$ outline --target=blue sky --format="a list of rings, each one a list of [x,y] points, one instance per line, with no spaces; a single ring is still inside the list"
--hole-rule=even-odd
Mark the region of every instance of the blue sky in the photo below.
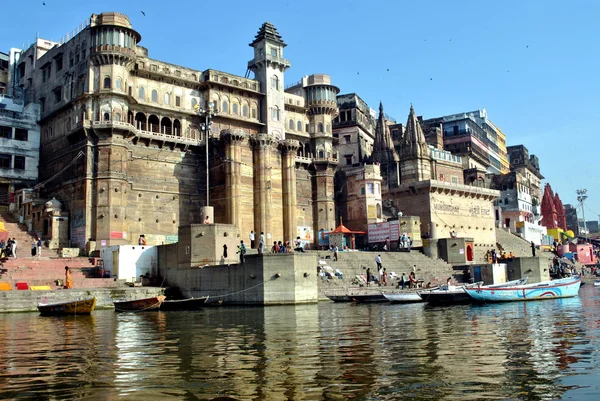
[[[314,1],[274,0],[252,1],[104,1],[90,2],[66,0],[23,1],[2,1],[3,22],[0,26],[0,52],[32,42],[36,36],[57,40],[94,13],[117,10],[130,16],[133,26],[142,36],[141,44],[149,49],[150,57],[201,70],[212,68],[244,76],[252,51],[248,46],[263,21],[270,21],[276,26],[288,45],[284,55],[292,64],[285,77],[287,85],[311,73],[327,73],[343,93],[356,92],[375,110],[381,99],[386,113],[405,123],[411,102],[419,115],[428,118],[485,108],[489,118],[506,133],[508,145],[523,144],[540,159],[542,173],[565,203],[576,203],[575,189],[587,187],[589,196],[585,213],[587,220],[596,220],[600,211],[599,170],[596,166],[600,113],[600,80],[597,73],[600,57],[598,50],[600,2],[592,0],[557,1],[553,0],[453,1],[435,0],[407,1]]]

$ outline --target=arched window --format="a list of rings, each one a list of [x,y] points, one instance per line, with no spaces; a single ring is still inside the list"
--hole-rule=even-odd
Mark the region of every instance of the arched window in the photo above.
[[[365,188],[366,187],[362,186],[360,191],[361,195],[365,195]]]
[[[382,218],[382,209],[381,204],[377,203],[376,208],[377,218]]]
[[[248,107],[245,105],[243,105],[242,108],[242,113],[243,117],[248,117]]]
[[[223,112],[227,113],[228,111],[228,102],[224,100],[222,103],[222,112]]]
[[[115,113],[114,117],[114,121],[121,121],[121,115],[119,113]]]
[[[279,80],[277,76],[272,76],[271,81],[271,88],[277,90],[279,90]]]
[[[233,114],[238,115],[238,105],[237,103],[233,103],[232,106],[232,110]]]
[[[326,133],[330,133],[330,126],[328,123],[326,126]]]
[[[164,96],[164,104],[169,105],[170,103],[170,95],[169,93],[165,93]]]
[[[157,103],[158,101],[158,94],[157,90],[153,89],[155,90],[152,90],[151,96],[152,102]]]
[[[117,89],[121,89],[122,84],[122,80],[119,78],[117,78],[116,83],[116,87]]]
[[[319,158],[324,158],[324,152],[323,150],[319,150],[318,155]]]
[[[294,122],[291,118],[289,121],[289,128],[290,130],[294,130]]]
[[[110,121],[110,117],[109,113],[104,113],[103,118],[104,121]]]
[[[87,45],[86,41],[83,41],[81,49],[81,55],[82,59],[85,59],[86,57],[87,49]]]
[[[103,87],[106,89],[110,89],[111,87],[111,81],[110,77],[105,77],[104,79],[104,83]]]
[[[318,125],[318,133],[322,133],[323,131],[323,125],[324,124],[320,123]]]
[[[302,132],[302,127],[303,125],[301,121],[298,121],[297,124],[297,131]]]
[[[279,121],[279,116],[280,118],[279,112],[279,108],[276,106],[275,105],[272,109],[272,120]]]
[[[196,107],[198,103],[196,99],[194,98],[192,98],[191,102],[192,108],[195,108]]]

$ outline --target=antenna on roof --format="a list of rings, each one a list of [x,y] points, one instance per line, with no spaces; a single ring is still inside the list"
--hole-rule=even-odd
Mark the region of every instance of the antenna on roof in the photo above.
[[[244,77],[247,78],[249,78],[250,70],[248,67]]]

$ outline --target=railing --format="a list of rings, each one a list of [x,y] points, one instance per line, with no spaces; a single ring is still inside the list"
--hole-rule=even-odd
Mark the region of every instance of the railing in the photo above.
[[[139,136],[158,139],[165,141],[193,144],[199,143],[200,139],[200,135],[192,131],[188,132],[184,136],[180,136],[182,130],[178,129],[174,129],[175,135],[171,133],[171,127],[164,127],[166,132],[158,132],[152,131],[153,124],[149,124],[151,131],[145,131],[146,125],[142,124],[143,130],[142,128],[138,129],[132,123],[110,120],[112,121],[92,121],[91,124],[94,127],[100,127],[104,126],[119,127],[125,128]]]

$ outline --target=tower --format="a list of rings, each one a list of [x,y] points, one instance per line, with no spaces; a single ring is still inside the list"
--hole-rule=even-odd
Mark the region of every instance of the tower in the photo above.
[[[314,173],[313,178],[313,218],[315,232],[322,230],[331,230],[336,227],[336,215],[334,197],[334,177],[338,162],[333,147],[333,137],[332,120],[338,115],[337,96],[339,89],[331,84],[331,78],[325,74],[313,74],[303,79],[304,92],[309,116],[309,134],[314,145],[315,153],[313,160]]]
[[[431,180],[431,165],[430,150],[419,122],[415,113],[412,104],[411,106],[406,127],[406,131],[400,147],[400,161],[401,183],[407,183],[417,181]]]
[[[541,205],[542,215],[542,225],[549,229],[558,227],[558,214],[554,202],[554,195],[552,190],[550,184],[546,184],[543,196]]]
[[[265,95],[261,102],[260,109],[260,119],[265,125],[265,133],[273,136],[279,140],[284,139],[285,133],[284,98],[284,71],[290,67],[290,62],[283,58],[283,50],[286,46],[276,28],[269,22],[265,22],[259,30],[250,46],[254,48],[254,58],[248,62],[248,69],[254,73],[255,79],[260,82],[261,90]]]
[[[395,149],[390,133],[389,129],[385,121],[385,116],[382,103],[380,101],[379,112],[379,116],[376,127],[374,148],[373,153],[373,161],[380,164],[381,168],[381,173],[384,178],[384,186],[391,188],[398,187],[400,182],[399,165],[399,157]]]

